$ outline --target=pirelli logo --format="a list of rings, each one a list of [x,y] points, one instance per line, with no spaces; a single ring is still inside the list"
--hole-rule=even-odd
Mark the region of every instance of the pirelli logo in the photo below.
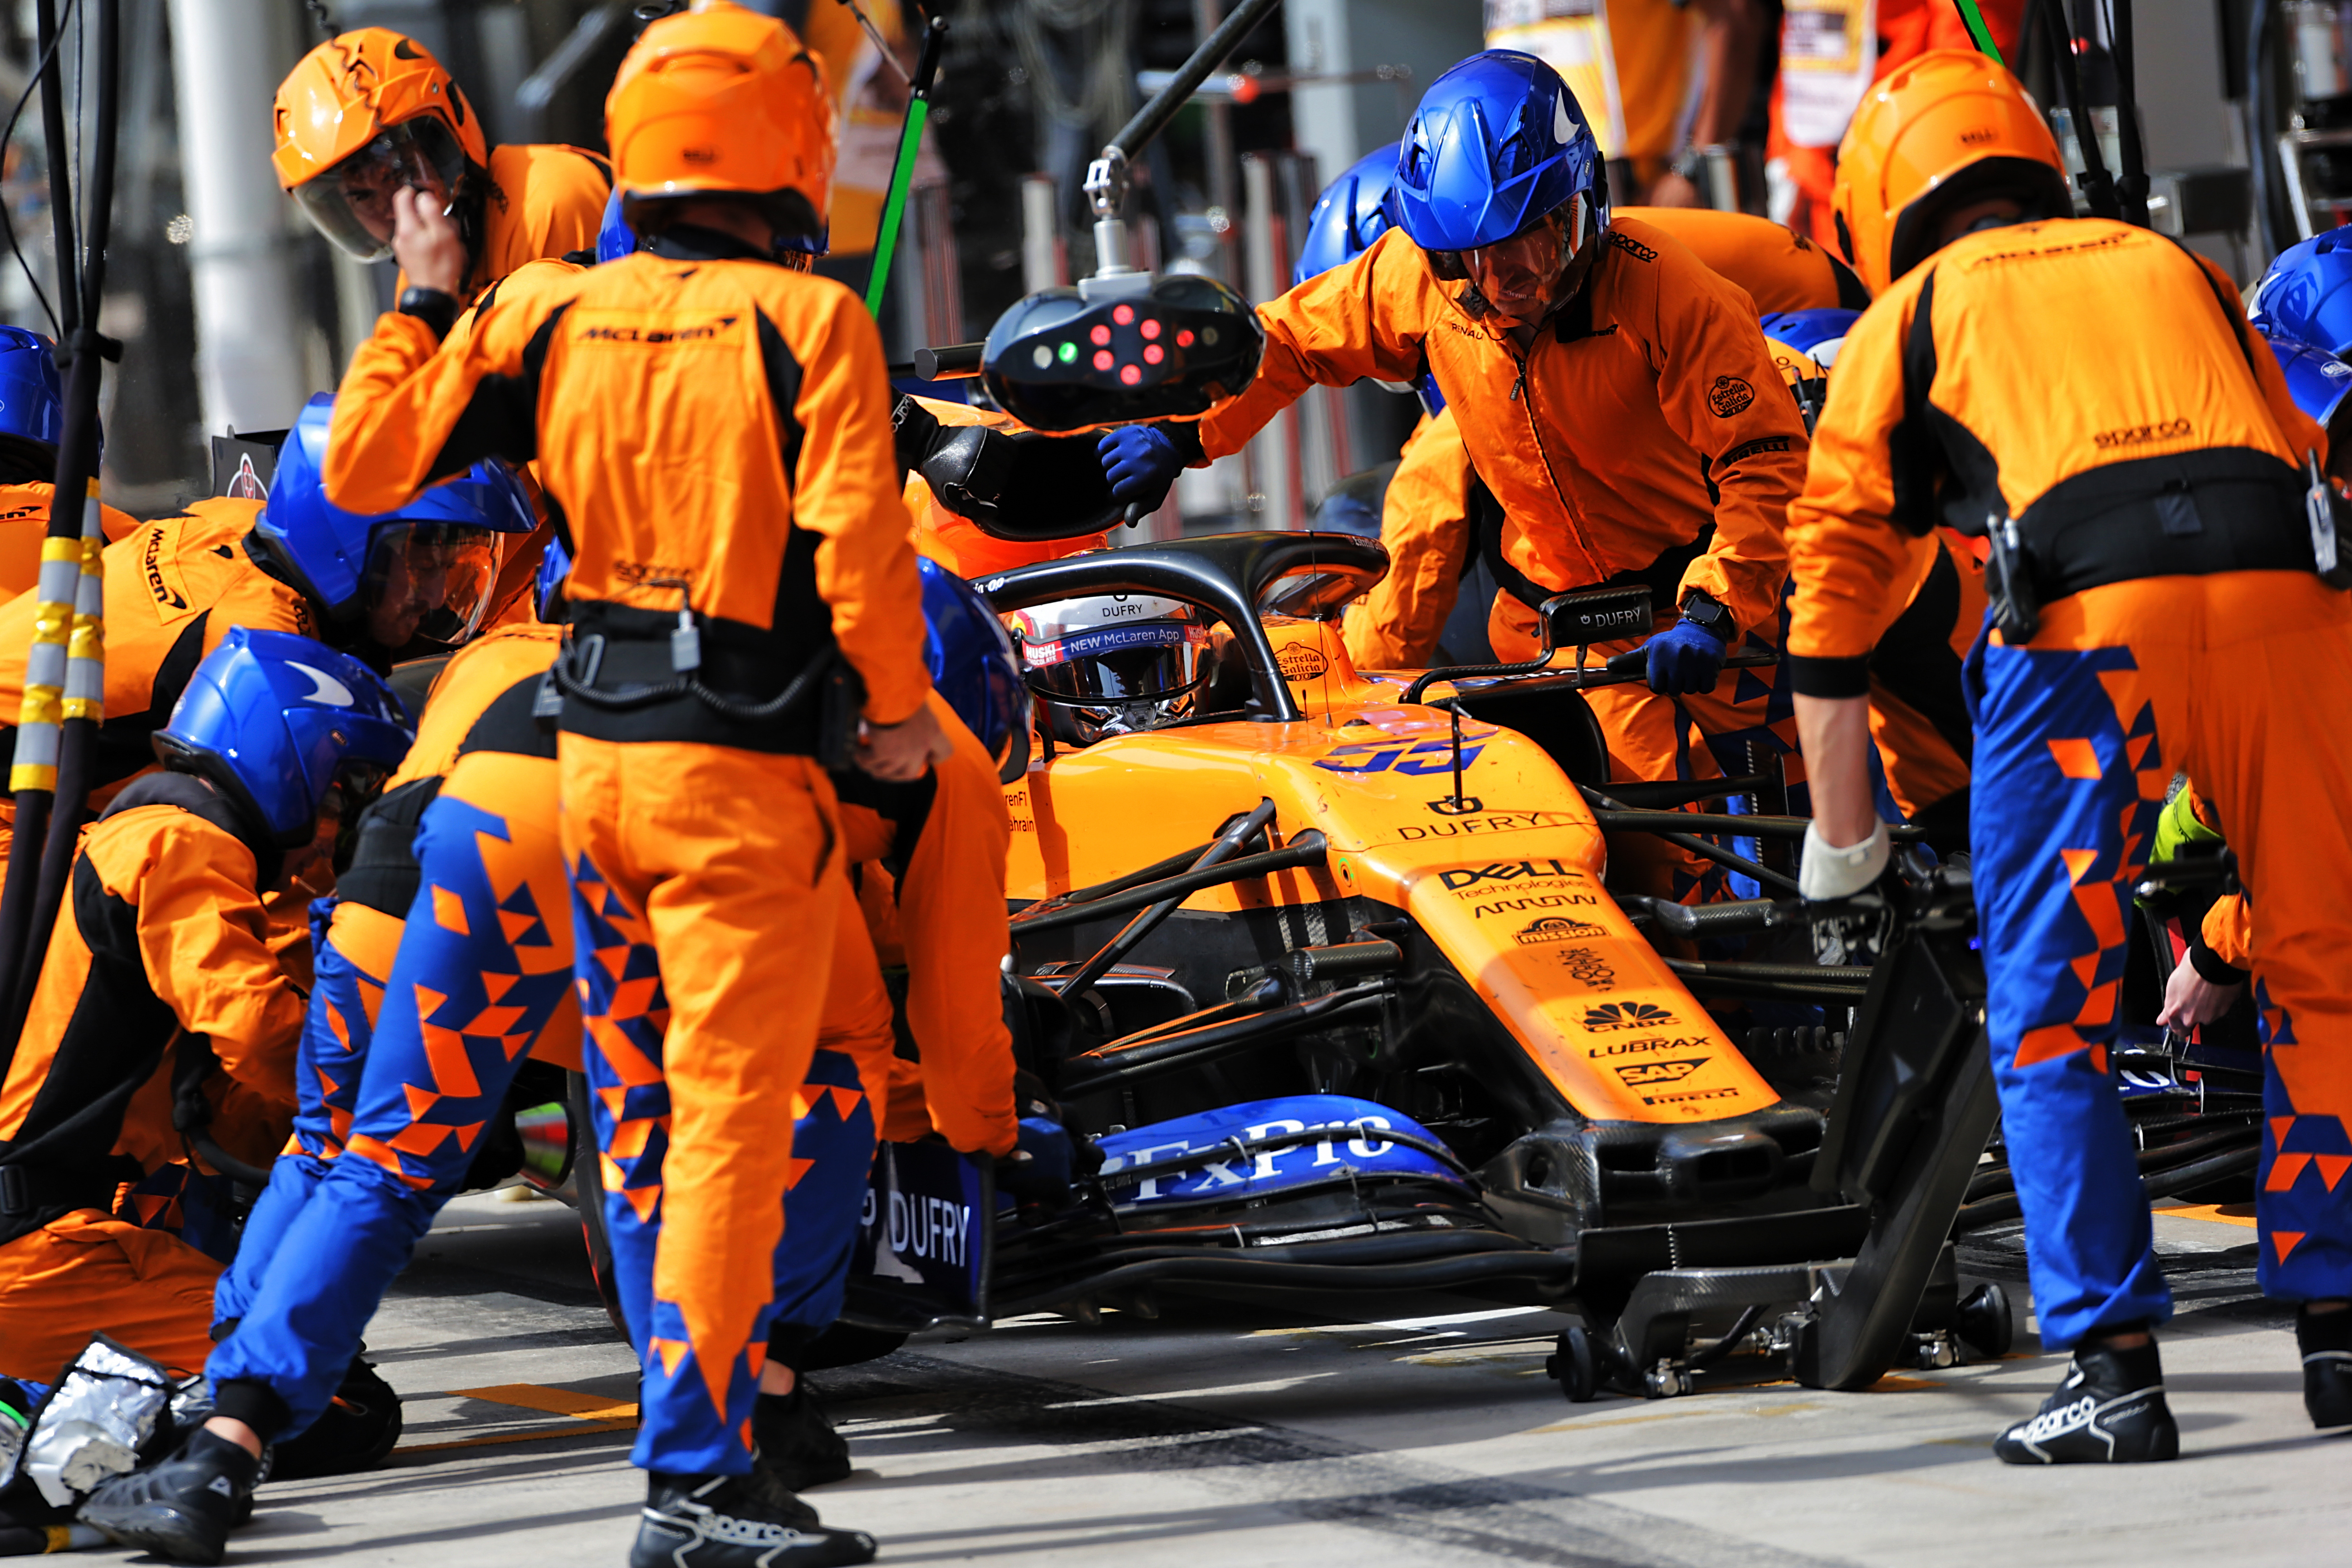
[[[1721,461],[1727,466],[1752,456],[1786,452],[1790,449],[1791,440],[1787,437],[1759,437],[1742,444],[1725,454]]]
[[[2130,427],[2096,433],[2093,438],[2095,447],[2103,450],[2121,448],[2187,437],[2192,433],[2192,423],[2185,418],[2175,418]]]

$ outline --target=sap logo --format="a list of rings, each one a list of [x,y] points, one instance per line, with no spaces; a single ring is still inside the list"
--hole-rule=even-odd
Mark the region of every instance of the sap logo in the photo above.
[[[1450,774],[1454,768],[1453,747],[1449,741],[1426,741],[1408,745],[1377,742],[1352,742],[1334,748],[1326,757],[1311,765],[1318,769],[1345,773],[1366,774],[1388,772],[1410,775]],[[1465,772],[1481,753],[1482,746],[1465,744],[1461,751],[1461,766]]]
[[[1579,875],[1555,858],[1539,861],[1528,860],[1513,863],[1499,863],[1474,868],[1466,868],[1443,870],[1441,879],[1444,889],[1455,891],[1488,881],[1506,882],[1551,877],[1567,877]]]
[[[1605,1033],[1634,1029],[1655,1029],[1675,1026],[1676,1020],[1669,1009],[1649,1003],[1629,1002],[1599,1005],[1587,1009],[1581,1026],[1587,1031]]]
[[[1452,821],[1427,826],[1406,826],[1399,828],[1399,837],[1403,841],[1516,830],[1562,824],[1568,820],[1565,814],[1540,812],[1492,814],[1481,816],[1463,816]],[[1451,801],[1427,802],[1431,808],[1443,814]]]
[[[1571,978],[1589,989],[1606,991],[1613,988],[1617,978],[1612,966],[1601,955],[1587,947],[1562,950],[1557,956]]]
[[[1710,1058],[1694,1058],[1633,1063],[1619,1066],[1613,1069],[1624,1083],[1633,1087],[1666,1084],[1679,1081],[1695,1071]]]
[[[1710,1089],[1689,1091],[1656,1096],[1643,1096],[1643,1103],[1649,1105],[1678,1104],[1737,1097],[1739,1091],[1735,1088],[1721,1088]]]
[[[899,1258],[933,1258],[951,1266],[964,1266],[968,1257],[971,1214],[971,1207],[928,1195],[905,1194],[894,1190],[889,1193],[888,1237],[891,1251]]]
[[[1539,895],[1476,905],[1472,911],[1473,919],[1482,919],[1490,915],[1523,912],[1536,910],[1595,905],[1599,902],[1596,895],[1578,893],[1559,893]]]
[[[1588,1049],[1588,1058],[1593,1058],[1644,1053],[1667,1049],[1696,1048],[1709,1046],[1713,1042],[1706,1037],[1656,1037],[1631,1041],[1614,1041]]]
[[[1538,919],[1520,930],[1516,935],[1516,941],[1524,946],[1580,939],[1604,938],[1610,934],[1605,927],[1569,917],[1546,917]]]

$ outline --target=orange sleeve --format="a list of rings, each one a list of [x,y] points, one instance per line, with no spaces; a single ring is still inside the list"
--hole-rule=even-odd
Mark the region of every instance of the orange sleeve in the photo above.
[[[471,465],[436,466],[460,417],[477,404],[477,392],[490,376],[517,376],[536,331],[569,299],[567,287],[583,269],[555,260],[527,265],[501,281],[459,319],[445,342],[417,318],[393,312],[379,317],[373,334],[355,350],[336,395],[322,479],[330,500],[349,510],[380,514],[404,505],[427,485]],[[486,408],[475,410],[476,434],[498,437],[489,443],[499,455],[520,463],[536,456],[536,409],[525,406]]]
[[[2227,963],[2241,969],[2251,969],[2253,963],[2251,949],[2251,910],[2243,894],[2233,894],[2219,899],[2208,910],[2201,923],[2200,935],[2205,945]]]
[[[1715,531],[1707,550],[1686,568],[1676,598],[1701,590],[1728,609],[1739,628],[1776,629],[1788,563],[1784,535],[1788,503],[1803,483],[1809,444],[1801,410],[1790,397],[1744,291],[1700,268],[1700,285],[1659,289],[1653,344],[1660,409],[1668,427],[1701,458],[1715,495]]]
[[[304,1020],[305,1002],[266,946],[266,916],[255,888],[251,853],[225,832],[188,814],[174,814],[179,819],[159,827],[156,852],[141,882],[137,902],[137,931],[143,965],[157,996],[170,1007],[184,1030],[207,1035],[225,1072],[269,1100],[293,1101],[296,1043]]]
[[[100,526],[104,538],[110,542],[119,542],[138,530],[141,525],[138,520],[118,509],[100,503]]]
[[[1384,496],[1381,539],[1391,557],[1389,572],[1360,603],[1348,607],[1341,628],[1350,660],[1360,669],[1423,668],[1432,662],[1444,624],[1454,605],[1471,534],[1467,503],[1472,468],[1451,408],[1422,422],[1406,444]]]
[[[1433,290],[1418,252],[1402,230],[1391,230],[1349,263],[1319,274],[1257,309],[1257,317],[1267,341],[1255,377],[1246,391],[1215,408],[1199,423],[1202,453],[1211,459],[1237,451],[1280,411],[1315,384],[1345,386],[1366,378],[1406,383],[1421,373],[1426,297]]]
[[[1814,437],[1803,491],[1788,508],[1787,546],[1795,591],[1787,655],[1796,691],[1826,699],[1867,695],[1867,657],[1906,603],[1895,588],[1917,569],[1919,553],[1935,549],[1933,535],[1916,539],[1895,526],[1889,441],[1905,411],[1901,353],[1917,288],[1899,283],[1857,320],[1843,343]]]

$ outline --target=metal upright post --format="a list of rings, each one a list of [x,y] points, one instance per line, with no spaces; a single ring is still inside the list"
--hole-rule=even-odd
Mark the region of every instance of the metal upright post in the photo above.
[[[1250,153],[1241,158],[1244,204],[1245,291],[1254,302],[1263,303],[1282,293],[1286,279],[1288,249],[1282,232],[1284,226],[1276,208],[1276,172],[1274,154]],[[1258,508],[1260,526],[1283,529],[1299,528],[1301,499],[1297,478],[1298,422],[1295,406],[1279,412],[1249,444],[1250,485]]]

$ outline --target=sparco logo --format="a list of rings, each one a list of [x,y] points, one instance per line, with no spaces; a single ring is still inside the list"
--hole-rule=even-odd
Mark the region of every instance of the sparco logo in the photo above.
[[[1668,1049],[1703,1047],[1712,1043],[1706,1037],[1654,1037],[1648,1038],[1627,1041],[1614,1041],[1588,1049],[1588,1058],[1600,1058],[1639,1054]]]
[[[1497,863],[1480,868],[1448,869],[1441,872],[1442,884],[1451,891],[1489,881],[1507,882],[1547,877],[1573,875],[1570,869],[1556,858],[1542,861],[1526,860],[1515,863]]]
[[[1528,945],[1572,940],[1606,937],[1608,933],[1605,928],[1600,925],[1567,917],[1543,917],[1531,922],[1517,932],[1516,940],[1521,944]]]
[[[1669,1009],[1648,1003],[1629,1002],[1599,1005],[1587,1009],[1581,1025],[1587,1031],[1606,1033],[1633,1029],[1656,1029],[1675,1026],[1675,1020]]]
[[[1589,948],[1573,948],[1561,951],[1558,957],[1571,977],[1590,989],[1606,991],[1613,988],[1616,977],[1612,967],[1600,955]]]
[[[1661,1085],[1678,1081],[1687,1077],[1709,1058],[1696,1058],[1631,1063],[1612,1068],[1627,1086]]]
[[[2095,447],[2105,449],[2134,446],[2189,436],[2193,426],[2186,418],[2175,418],[2141,426],[2097,433],[2093,437]]]

